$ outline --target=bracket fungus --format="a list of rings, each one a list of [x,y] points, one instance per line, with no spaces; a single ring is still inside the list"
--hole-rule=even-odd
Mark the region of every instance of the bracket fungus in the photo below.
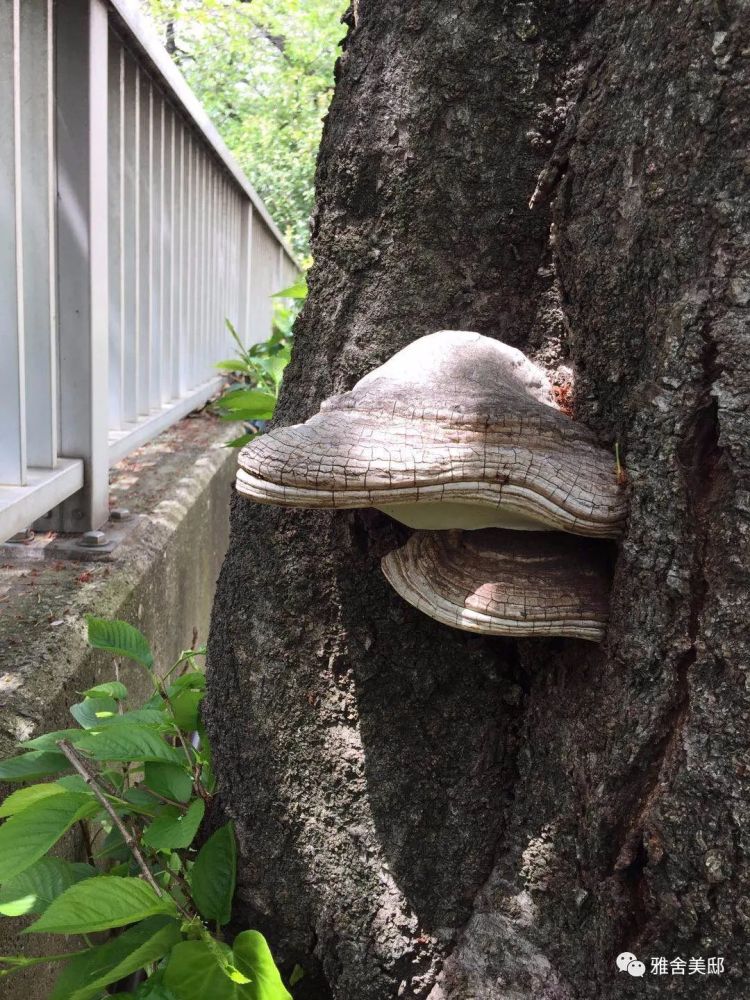
[[[535,533],[490,529],[479,531],[416,532],[404,546],[385,555],[380,565],[391,586],[409,603],[441,623],[467,631],[496,636],[563,636],[602,641],[608,616],[609,570],[607,554],[599,543],[559,533]]]
[[[237,491],[255,502],[302,508],[378,508],[412,528],[475,529],[498,527],[525,530],[560,530],[586,536],[617,537],[626,513],[611,454],[598,445],[592,432],[556,408],[546,374],[517,350],[491,338],[464,331],[443,331],[418,339],[361,379],[350,391],[325,401],[319,412],[304,423],[275,429],[253,440],[240,452]]]

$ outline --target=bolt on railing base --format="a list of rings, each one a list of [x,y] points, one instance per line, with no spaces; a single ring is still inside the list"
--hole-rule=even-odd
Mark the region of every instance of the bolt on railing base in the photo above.
[[[54,532],[37,530],[30,533],[33,537],[18,536],[0,545],[0,562],[26,563],[40,561],[59,561],[108,562],[115,561],[118,547],[129,537],[143,518],[117,508],[111,512],[111,517],[102,530],[76,534],[70,533],[62,534]]]

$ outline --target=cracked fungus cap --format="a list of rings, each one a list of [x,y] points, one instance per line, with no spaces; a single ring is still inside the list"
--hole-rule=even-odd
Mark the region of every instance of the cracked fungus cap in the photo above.
[[[456,628],[481,634],[512,637],[561,636],[602,641],[608,616],[609,573],[608,556],[599,543],[556,533],[522,533],[495,528],[468,533],[458,531],[416,532],[404,546],[386,555],[381,562],[383,573],[400,596],[433,619]]]
[[[443,331],[418,339],[360,380],[351,391],[324,401],[320,411],[303,424],[280,428],[254,439],[240,452],[236,489],[255,502],[302,508],[376,508],[413,528],[439,529],[501,527],[525,530],[562,530],[586,536],[617,537],[625,518],[625,496],[617,481],[613,456],[597,444],[593,433],[561,412],[554,404],[546,374],[517,350],[495,340],[467,331]]]

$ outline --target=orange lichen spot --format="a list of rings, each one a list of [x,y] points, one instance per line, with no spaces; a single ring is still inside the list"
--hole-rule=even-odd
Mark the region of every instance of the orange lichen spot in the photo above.
[[[569,416],[573,416],[572,393],[572,386],[569,382],[561,385],[553,385],[552,390],[555,401],[560,410]]]

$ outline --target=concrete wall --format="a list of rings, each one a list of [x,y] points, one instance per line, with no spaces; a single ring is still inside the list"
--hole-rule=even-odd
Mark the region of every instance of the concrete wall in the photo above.
[[[119,464],[112,474],[112,493],[118,506],[127,506],[135,515],[129,537],[116,548],[109,562],[89,563],[39,556],[45,552],[45,538],[23,552],[0,551],[0,756],[13,755],[16,740],[74,724],[67,710],[87,687],[115,676],[115,659],[89,649],[85,640],[85,613],[123,619],[139,627],[151,641],[158,666],[166,670],[182,649],[189,647],[196,628],[200,645],[206,640],[214,587],[228,541],[228,505],[237,452],[222,445],[238,431],[204,414],[181,422]],[[25,922],[0,918],[0,954],[47,954],[79,947],[75,939],[17,936]],[[0,994],[9,1000],[42,1000],[49,996],[59,966],[38,966],[1,981]],[[120,660],[119,676],[128,687],[135,707],[150,694],[150,680],[143,670]],[[61,845],[62,853],[72,856],[77,849],[74,836]],[[0,785],[0,799],[10,790]]]

